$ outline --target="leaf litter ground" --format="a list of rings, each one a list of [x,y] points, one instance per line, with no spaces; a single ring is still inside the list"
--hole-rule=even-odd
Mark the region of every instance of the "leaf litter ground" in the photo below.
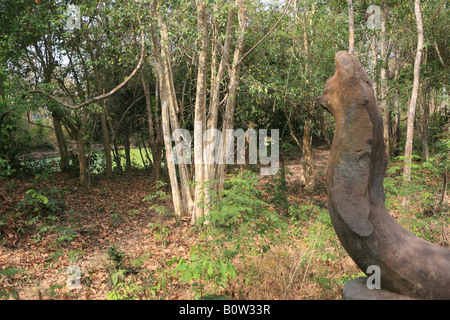
[[[103,300],[112,289],[111,274],[115,271],[108,251],[111,247],[118,248],[124,255],[123,265],[129,268],[136,259],[141,259],[137,273],[142,275],[142,271],[157,276],[159,270],[167,268],[167,262],[174,257],[189,259],[189,250],[200,241],[198,231],[191,227],[188,216],[177,221],[173,216],[161,215],[149,208],[155,205],[164,205],[170,212],[172,208],[171,199],[142,201],[151,192],[155,192],[155,183],[145,171],[132,171],[105,180],[103,176],[93,176],[92,189],[84,190],[78,187],[78,180],[75,175],[56,173],[41,181],[30,179],[11,179],[0,183],[0,216],[6,217],[5,223],[0,225],[0,271],[16,267],[21,271],[13,275],[0,277],[0,288],[10,293],[10,299],[42,299]],[[334,286],[333,290],[317,281],[304,281],[308,279],[332,280],[347,275],[357,275],[360,271],[345,253],[337,261],[325,260],[314,266],[314,260],[298,269],[299,258],[308,250],[303,240],[308,236],[306,227],[302,234],[297,234],[284,245],[279,245],[263,256],[257,257],[252,265],[258,269],[252,276],[259,275],[259,279],[250,283],[245,277],[248,265],[236,264],[238,276],[223,293],[235,299],[341,299],[342,283]],[[47,221],[48,225],[63,226],[62,231],[37,233],[36,231],[45,221],[41,219],[33,225],[27,227],[25,215],[18,215],[18,204],[25,198],[27,190],[36,189],[49,190],[53,188],[63,193],[66,206],[54,214],[58,216],[57,221]],[[299,184],[298,179],[300,169],[298,156],[286,160],[287,167],[293,175],[286,176],[290,202],[316,201],[326,206],[325,175],[328,150],[315,149],[317,177],[317,191],[307,194]],[[165,290],[156,290],[145,299],[193,299],[193,293],[190,285],[169,277]],[[69,290],[67,268],[72,265],[77,266],[81,272],[81,289]],[[61,235],[66,231],[71,231],[69,241],[61,240]],[[135,277],[134,281],[138,284],[145,282],[146,278]],[[166,233],[156,236],[158,229],[151,226],[158,226]],[[330,252],[339,250],[331,245],[324,249]],[[164,191],[170,196],[170,191],[166,184]]]

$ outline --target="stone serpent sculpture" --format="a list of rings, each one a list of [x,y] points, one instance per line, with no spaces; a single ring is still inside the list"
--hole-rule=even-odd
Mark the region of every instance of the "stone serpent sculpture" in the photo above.
[[[384,146],[382,117],[376,103],[371,82],[359,61],[354,55],[341,50],[335,54],[335,74],[327,80],[322,96],[317,97],[317,102],[331,112],[335,119],[335,130],[328,163],[327,178],[328,209],[336,234],[349,255],[364,273],[370,265],[378,265],[380,272],[381,290],[370,290],[362,284],[362,278],[349,281],[344,288],[344,299],[348,298],[387,299],[450,299],[450,249],[430,243],[414,235],[403,228],[393,219],[386,209],[383,184],[387,163],[387,157]]]

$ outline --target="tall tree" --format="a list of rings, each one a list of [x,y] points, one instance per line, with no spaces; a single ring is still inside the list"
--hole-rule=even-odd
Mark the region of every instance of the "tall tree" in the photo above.
[[[417,27],[417,48],[414,66],[414,78],[412,92],[410,102],[408,109],[407,128],[405,149],[404,170],[404,177],[406,181],[410,181],[411,177],[411,168],[414,127],[414,123],[420,80],[420,71],[424,40],[422,16],[421,11],[421,4],[420,0],[415,0],[415,12]],[[407,206],[408,202],[408,198],[403,198],[403,205]]]
[[[234,114],[237,98],[236,96],[240,78],[239,78],[241,66],[241,60],[243,55],[245,35],[247,26],[246,16],[247,8],[244,0],[237,0],[238,9],[238,21],[239,27],[237,31],[237,36],[233,59],[231,69],[229,72],[229,79],[228,88],[225,105],[225,110],[222,129],[222,139],[221,137],[222,144],[223,156],[222,163],[219,164],[216,179],[219,180],[219,186],[217,191],[219,192],[224,189],[225,175],[225,167],[226,149],[228,145],[227,136],[227,130],[232,130],[234,123]]]
[[[235,2],[217,0],[212,4],[203,0],[199,0],[194,3],[182,4],[175,9],[182,11],[195,9],[197,18],[195,22],[187,20],[183,22],[182,28],[185,36],[187,28],[193,28],[195,36],[195,46],[191,50],[192,61],[196,60],[197,74],[195,81],[195,92],[193,113],[194,143],[194,162],[191,171],[185,161],[188,154],[181,148],[173,149],[171,138],[179,143],[183,137],[171,134],[181,128],[182,106],[177,98],[174,81],[175,75],[172,66],[172,51],[169,45],[175,32],[173,25],[180,23],[169,18],[175,12],[168,12],[167,7],[158,1],[153,1],[153,12],[156,16],[157,26],[159,33],[152,33],[154,50],[155,67],[160,84],[160,92],[162,111],[162,125],[166,154],[166,161],[168,168],[176,214],[181,215],[190,214],[193,222],[208,212],[208,198],[207,185],[213,180],[221,181],[213,186],[214,192],[219,192],[225,179],[225,162],[225,154],[218,155],[213,152],[220,140],[222,150],[225,150],[226,142],[225,134],[227,129],[233,128],[237,90],[240,80],[239,75],[244,47],[245,31],[247,26],[245,0],[239,0]],[[233,59],[229,61],[234,23],[234,11],[238,9],[238,22]],[[218,131],[219,109],[221,103],[225,104],[222,120],[222,136],[208,135]],[[225,15],[225,37],[217,20]],[[178,163],[178,175],[173,161],[174,157],[183,158]],[[207,28],[211,21],[213,29]],[[205,140],[205,129],[209,130]],[[208,105],[206,97],[210,97]],[[207,72],[209,66],[212,72]],[[221,56],[220,63],[217,56]],[[208,82],[208,75],[212,76]]]
[[[205,0],[197,0],[197,14],[198,36],[200,47],[198,57],[197,81],[195,107],[194,130],[194,157],[195,179],[197,183],[195,186],[195,197],[193,217],[194,221],[203,215],[204,211],[204,205],[201,203],[205,196],[204,192],[205,188],[204,182],[207,181],[205,173],[206,165],[205,161],[208,159],[203,159],[203,132],[205,132],[206,126],[206,96],[207,90],[206,86],[207,72],[208,31],[207,33]]]
[[[390,113],[389,104],[387,103],[388,81],[388,64],[389,58],[387,52],[387,37],[386,28],[388,16],[387,15],[387,5],[385,1],[382,1],[381,6],[381,26],[380,41],[381,43],[380,48],[381,60],[382,64],[380,72],[380,107],[383,113],[383,120],[384,134],[383,132],[386,153],[389,157],[390,149]]]
[[[86,83],[82,84],[80,80],[81,75],[78,75],[76,70],[72,73],[75,80],[78,96],[84,100],[80,103],[76,101],[68,88],[66,88],[64,81],[58,81],[62,88],[62,92],[66,94],[65,98],[60,98],[53,94],[48,93],[46,90],[40,89],[31,90],[30,93],[41,93],[61,106],[68,112],[62,112],[65,126],[76,142],[79,162],[80,184],[84,187],[89,187],[89,182],[88,159],[86,152],[87,142],[95,127],[89,124],[93,124],[91,111],[88,106],[101,103],[104,100],[111,97],[128,84],[138,72],[142,66],[145,60],[145,40],[144,31],[141,29],[141,46],[139,56],[139,60],[133,71],[118,84],[114,83],[115,87],[106,93],[101,83],[97,83],[92,89],[89,81],[90,77],[89,66],[99,58],[94,58],[95,48],[89,47],[92,46],[94,41],[88,41],[75,44],[72,49],[77,53],[78,58],[81,62],[81,66],[76,66],[70,54],[68,55],[70,62],[69,69],[74,70],[83,69],[85,73],[82,78],[86,79]],[[91,63],[86,63],[85,57],[89,57],[92,59]],[[87,29],[85,36],[88,40],[91,36]],[[97,69],[93,78],[98,78],[99,69]],[[67,45],[60,50],[70,51]],[[99,25],[98,21],[92,24],[97,28]],[[103,6],[97,7],[93,6],[98,10],[102,10]],[[68,95],[70,97],[73,102],[67,102]],[[87,91],[87,98],[84,92],[84,87]],[[79,33],[73,37],[80,37]],[[84,44],[88,48],[82,47]],[[106,108],[102,110],[105,112]]]
[[[152,1],[152,14],[156,15],[157,26],[152,25],[152,29],[153,53],[155,62],[155,66],[159,83],[159,91],[161,99],[161,111],[162,131],[166,157],[166,161],[170,182],[175,214],[181,216],[192,210],[193,205],[190,187],[187,183],[189,174],[184,163],[180,164],[179,170],[180,182],[178,179],[174,159],[173,149],[171,140],[172,138],[171,132],[180,129],[179,122],[177,114],[179,109],[173,80],[172,67],[172,57],[169,45],[169,33],[164,14],[164,8],[159,1]],[[157,28],[159,28],[160,38],[156,33]]]

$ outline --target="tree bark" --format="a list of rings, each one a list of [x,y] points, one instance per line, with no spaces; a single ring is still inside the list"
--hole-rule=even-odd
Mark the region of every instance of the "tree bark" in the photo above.
[[[171,129],[174,130],[178,129],[178,125],[176,117],[176,97],[173,88],[173,84],[171,76],[170,57],[170,52],[167,47],[168,45],[168,33],[166,25],[162,18],[158,1],[153,1],[153,11],[156,15],[157,20],[160,30],[161,40],[159,42],[156,36],[156,30],[152,30],[152,38],[154,46],[154,51],[155,65],[158,77],[161,102],[161,110],[162,132],[166,158],[166,166],[168,171],[175,214],[180,217],[188,211],[187,203],[187,195],[186,191],[189,187],[182,183],[185,181],[181,179],[181,193],[176,172],[175,164],[173,160],[173,151],[171,137]],[[184,167],[180,166],[180,175],[182,179],[186,178]]]
[[[129,133],[127,128],[126,127],[123,133],[123,139],[125,152],[126,166],[125,166],[127,171],[128,170],[130,169],[132,165],[131,161],[130,146],[130,142]]]
[[[205,132],[206,126],[206,83],[207,51],[207,46],[208,36],[207,31],[205,6],[202,0],[197,0],[197,15],[198,33],[200,44],[200,49],[198,61],[197,82],[195,107],[194,130],[194,157],[195,179],[196,183],[195,187],[194,208],[192,219],[194,222],[204,214],[205,187],[205,168],[203,156],[203,132]]]
[[[311,133],[312,127],[312,122],[310,114],[310,107],[307,107],[307,112],[308,114],[304,124],[304,128],[302,140],[302,157],[300,165],[300,184],[304,186],[305,190],[312,191],[314,190],[316,182],[314,168]]]
[[[225,70],[227,64],[228,66],[229,60],[230,45],[232,34],[232,27],[234,23],[235,10],[233,5],[229,5],[228,10],[225,39],[222,51],[222,58],[217,69],[212,65],[212,76],[210,94],[211,98],[210,101],[209,112],[207,118],[207,130],[211,130],[204,141],[207,152],[207,158],[210,159],[213,157],[214,147],[209,145],[212,141],[212,130],[217,129],[220,100],[220,95],[221,83]],[[205,166],[205,176],[208,181],[216,180],[215,172],[216,174],[216,165],[213,163]],[[218,185],[216,184],[210,186],[214,191],[218,192]]]
[[[170,125],[168,106],[168,102],[166,97],[162,97],[161,101],[162,103],[162,107],[161,109],[163,137],[166,153],[166,162],[170,180],[173,201],[175,214],[180,217],[183,215],[182,201],[178,184],[178,181],[176,177],[176,171],[175,166],[173,160],[173,155],[171,142]]]
[[[167,27],[159,13],[158,18],[161,29],[161,57],[163,72],[161,76],[165,86],[160,85],[162,96],[165,96],[168,102],[168,109],[171,129],[175,131],[180,129],[177,113],[178,113],[178,107],[172,73],[170,49],[168,48],[169,39]],[[194,205],[191,188],[189,184],[191,180],[187,165],[183,160],[179,165],[179,172],[181,192],[182,215],[188,214],[192,214]],[[183,158],[184,154],[182,154]]]
[[[401,131],[401,110],[399,102],[399,94],[397,90],[394,95],[394,99],[395,119],[394,123],[393,142],[393,148],[394,156],[397,157],[400,155],[400,151]]]
[[[102,106],[103,111],[101,114],[101,121],[103,140],[105,156],[106,166],[106,174],[107,178],[111,178],[113,174],[112,166],[111,149],[107,124],[106,106],[105,106],[103,100],[101,104]]]
[[[380,40],[381,44],[380,48],[381,58],[382,64],[380,72],[380,107],[383,113],[383,124],[384,130],[383,134],[384,138],[385,149],[389,158],[390,150],[390,114],[389,105],[387,102],[387,74],[388,58],[386,50],[386,31],[387,13],[386,2],[382,0],[381,11],[381,27]]]
[[[348,6],[349,26],[349,51],[350,53],[354,53],[354,12],[352,0],[347,0]]]
[[[414,123],[416,108],[420,79],[420,68],[422,56],[423,48],[423,28],[421,11],[420,4],[420,0],[415,0],[415,12],[417,24],[418,41],[417,42],[417,49],[414,67],[414,75],[413,88],[410,102],[408,110],[407,130],[406,137],[405,151],[404,168],[404,177],[406,181],[411,181],[411,162],[413,141],[414,127]],[[405,196],[403,199],[403,206],[404,208],[408,206],[408,201]]]
[[[226,102],[224,119],[222,133],[222,141],[221,139],[223,154],[223,163],[219,164],[217,168],[218,169],[219,191],[223,190],[225,182],[226,160],[226,148],[227,144],[226,137],[226,133],[227,129],[232,129],[233,127],[237,88],[239,83],[240,61],[243,54],[245,34],[247,25],[246,18],[246,8],[244,0],[239,0],[238,3],[239,10],[238,11],[238,18],[239,26],[237,39],[234,54],[232,67],[230,71],[230,79],[229,81],[227,98]]]
[[[372,75],[372,85],[375,96],[376,97],[378,96],[378,92],[377,75],[376,71],[377,61],[377,53],[378,55],[377,48],[377,37],[375,33],[373,33],[371,46],[372,62],[372,71],[371,69]]]
[[[84,132],[80,130],[76,130],[75,133],[75,137],[77,148],[78,157],[79,163],[79,173],[80,183],[81,187],[86,188],[87,188],[88,184],[87,173],[87,158],[85,153],[85,149]]]
[[[144,89],[147,111],[147,115],[149,130],[149,144],[152,156],[152,174],[156,181],[158,181],[160,177],[161,162],[162,148],[162,143],[161,130],[158,117],[158,98],[155,108],[155,121],[154,121],[151,101],[150,90],[148,82],[147,82],[143,73],[141,73],[141,82]],[[158,81],[156,81],[156,89],[158,89]],[[158,90],[156,90],[155,96],[158,96]]]
[[[57,116],[53,114],[52,113],[53,125],[55,130],[55,134],[57,142],[60,155],[60,167],[62,171],[66,171],[68,169],[69,161],[69,155],[66,142],[64,136],[61,123]]]
[[[210,108],[207,118],[206,99],[208,90],[206,81],[208,61],[208,43],[207,6],[204,0],[197,0],[197,27],[200,49],[197,57],[198,61],[196,96],[194,112],[194,158],[193,173],[189,171],[188,165],[184,162],[179,163],[179,183],[174,169],[172,170],[173,161],[171,157],[173,152],[172,147],[170,129],[175,130],[180,128],[178,118],[179,110],[174,87],[172,74],[168,31],[157,0],[153,0],[153,13],[155,13],[159,28],[160,39],[157,38],[157,33],[153,33],[155,64],[160,83],[161,97],[164,108],[163,117],[163,131],[169,176],[171,181],[172,192],[178,193],[174,196],[174,205],[180,214],[187,213],[191,216],[191,222],[195,221],[206,212],[204,206],[208,193],[204,193],[207,181],[221,177],[224,183],[225,164],[212,164],[206,163],[210,153],[203,152],[208,145],[208,138],[203,141],[203,133],[208,129],[217,129],[221,83],[224,79],[225,72],[228,66],[229,81],[225,98],[225,112],[222,129],[223,136],[227,128],[232,128],[234,119],[234,108],[239,81],[240,61],[242,57],[246,25],[244,0],[239,0],[237,6],[233,3],[229,4],[225,39],[222,48],[222,61],[217,65],[217,55],[211,54],[211,71]],[[239,26],[232,65],[228,64],[229,49],[231,40],[234,11],[239,8],[238,20]],[[219,47],[218,42],[219,37],[218,33],[213,33],[213,50]],[[190,185],[192,181],[196,183],[192,191]],[[215,26],[217,21],[212,18],[211,23]],[[222,136],[221,144],[226,145],[225,140]],[[222,186],[218,185],[216,189],[218,193]],[[195,175],[192,179],[191,174]],[[174,188],[180,188],[175,191]]]
[[[422,104],[421,102],[422,107],[421,140],[422,141],[423,155],[425,161],[428,161],[429,157],[429,146],[428,142],[429,136],[429,132],[428,128],[429,124],[429,116],[430,112],[429,107],[429,95],[427,91],[428,88],[426,86],[422,88]]]

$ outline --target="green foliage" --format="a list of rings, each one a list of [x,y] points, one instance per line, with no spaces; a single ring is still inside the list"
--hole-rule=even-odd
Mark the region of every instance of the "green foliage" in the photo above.
[[[125,253],[116,246],[114,245],[110,246],[109,245],[107,252],[108,257],[111,261],[116,269],[122,269],[123,267],[124,260],[125,256]]]
[[[0,155],[0,178],[5,177],[9,177],[13,175],[16,171],[16,169],[13,169],[11,165],[5,155],[1,154]]]
[[[113,288],[112,291],[108,292],[106,296],[108,300],[132,300],[135,294],[139,290],[139,286],[133,283],[129,280],[125,280],[125,271],[119,269],[111,275],[111,280]]]
[[[44,172],[35,176],[33,183],[34,187],[26,191],[24,198],[17,205],[18,216],[22,216],[26,219],[25,224],[26,227],[34,228],[35,232],[34,241],[38,241],[47,233],[54,233],[58,235],[56,239],[55,246],[65,242],[71,242],[78,234],[71,226],[58,225],[55,223],[67,205],[64,200],[65,194],[65,190],[58,189],[53,186],[48,188],[43,182],[49,179],[49,174]],[[23,233],[25,229],[20,229]]]
[[[213,202],[208,215],[197,221],[198,226],[203,226],[202,243],[191,248],[189,260],[175,257],[169,261],[168,266],[172,267],[172,276],[176,276],[183,282],[190,283],[196,300],[209,295],[226,286],[230,280],[236,278],[236,270],[232,260],[236,258],[244,262],[248,256],[254,256],[268,251],[276,237],[276,233],[287,226],[278,214],[269,210],[269,205],[263,199],[263,193],[257,189],[258,183],[258,178],[253,172],[245,170],[235,175],[229,175],[221,197]]]
[[[163,190],[161,189],[163,188],[168,184],[162,181],[156,181],[155,188],[156,190],[153,192],[149,192],[147,196],[143,198],[143,201],[162,200],[166,200],[170,198],[170,196]]]
[[[275,176],[271,178],[267,185],[266,194],[267,192],[270,196],[267,202],[274,205],[276,210],[281,213],[284,214],[288,213],[289,207],[288,191],[286,179],[286,175],[293,175],[288,168],[280,168]]]
[[[446,176],[450,171],[450,133],[442,133],[437,136],[438,139],[435,144],[436,153],[431,157],[423,164],[424,168],[428,169],[433,176],[442,178]]]
[[[27,224],[30,225],[34,224],[43,217],[48,220],[54,220],[59,219],[54,215],[66,208],[66,203],[64,202],[65,190],[58,189],[53,186],[49,189],[47,186],[41,187],[39,182],[47,180],[49,176],[48,172],[44,172],[35,176],[33,183],[34,187],[26,191],[24,199],[17,204],[17,209],[23,214],[27,214],[30,218]]]
[[[116,227],[117,226],[122,222],[122,218],[120,214],[118,213],[111,213],[109,214],[110,220],[110,224]]]
[[[74,220],[65,226],[57,224],[66,206],[63,189],[42,186],[39,182],[58,169],[56,160],[24,161],[24,155],[35,147],[49,145],[51,131],[41,125],[51,126],[51,118],[56,115],[70,137],[82,130],[92,174],[106,171],[106,160],[103,153],[90,152],[93,145],[103,143],[99,117],[104,108],[100,102],[77,111],[70,111],[42,95],[29,93],[35,88],[75,104],[116,87],[135,67],[139,53],[139,28],[145,31],[147,52],[154,52],[151,36],[159,33],[152,14],[141,15],[141,24],[137,18],[137,13],[148,12],[151,1],[100,2],[96,1],[43,1],[18,0],[0,2],[0,182],[8,182],[10,177],[37,176],[17,207],[17,215],[25,218],[28,229],[35,228],[35,242],[48,233],[56,234],[56,247],[71,241],[77,236]],[[325,81],[334,71],[334,55],[336,51],[347,50],[348,30],[347,4],[343,1],[295,1],[285,17],[283,11],[288,2],[272,1],[246,1],[248,16],[244,52],[248,53],[240,63],[239,85],[233,127],[285,129],[284,152],[294,151],[296,144],[289,142],[288,131],[300,138],[304,131],[306,120],[313,120],[312,141],[331,136],[333,118],[315,105],[315,97],[322,92]],[[327,250],[336,241],[324,204],[308,199],[300,199],[298,203],[290,204],[286,179],[289,172],[280,170],[277,176],[269,178],[265,192],[261,191],[257,177],[248,171],[230,176],[220,197],[212,196],[205,205],[210,213],[195,226],[202,231],[199,245],[192,249],[188,259],[175,258],[170,264],[174,276],[191,284],[197,298],[208,296],[207,281],[215,288],[223,288],[236,274],[234,262],[238,259],[246,266],[251,257],[264,254],[278,241],[289,242],[292,233],[284,232],[289,222],[295,237],[303,236],[309,250],[299,263],[305,270],[312,259],[322,262],[335,260],[341,253]],[[444,237],[433,226],[449,222],[445,214],[449,206],[442,201],[448,182],[450,141],[447,132],[449,118],[448,107],[444,103],[448,98],[448,42],[449,27],[448,2],[424,0],[421,7],[424,21],[426,62],[421,67],[421,95],[434,97],[434,112],[429,119],[431,155],[427,162],[412,161],[411,182],[403,181],[400,163],[392,165],[384,182],[389,209],[400,210],[398,197],[410,196],[413,213],[401,221],[414,233],[435,242]],[[392,100],[392,92],[399,96],[399,110],[402,114],[410,96],[413,69],[408,64],[417,39],[415,22],[412,1],[401,5],[388,0],[387,43],[393,54],[386,60],[379,59],[373,64],[370,48],[371,38],[379,40],[379,31],[371,31],[366,26],[367,1],[355,2],[355,51],[374,83],[379,83],[378,77],[382,64],[394,66],[393,56],[408,63],[392,74],[385,99]],[[200,43],[195,3],[191,1],[162,1],[159,9],[168,27],[174,84],[180,104],[180,127],[189,128],[195,119],[189,107],[195,103],[196,63]],[[142,143],[148,139],[148,114],[138,78],[107,100],[107,121],[116,143],[136,142],[136,136],[143,136]],[[124,253],[117,248],[107,251],[116,268],[111,275],[112,289],[109,299],[128,299],[152,295],[163,287],[169,273],[162,272],[159,280],[146,275],[148,286],[135,285],[124,260]],[[171,198],[164,183],[157,182],[156,188],[143,199],[160,220],[149,225],[156,243],[167,246],[172,231],[161,222],[172,213],[166,204]],[[208,33],[209,48],[216,48],[218,61],[225,56],[222,52],[228,9],[233,3],[208,1],[206,8],[211,24]],[[77,4],[83,16],[81,28],[70,31],[66,26],[67,4]],[[327,288],[342,284],[341,280],[328,279],[322,269],[316,278],[320,285]],[[115,227],[123,222],[121,214],[113,212],[108,222]],[[145,70],[151,89],[157,84],[148,63]],[[151,94],[151,109],[159,116],[158,96]],[[78,172],[79,166],[77,155],[71,155],[71,170]],[[121,150],[115,155],[119,164],[115,169],[121,172],[124,156]],[[63,255],[60,248],[50,256],[52,264]],[[233,32],[229,48],[235,48],[237,34]],[[417,114],[416,120],[418,128],[427,121]],[[208,84],[215,70],[206,74]],[[0,226],[8,222],[1,214]],[[219,101],[228,94],[221,90]],[[421,149],[417,138],[415,150]],[[78,255],[74,253],[68,258],[77,259]],[[201,187],[208,192],[207,182]]]
[[[163,226],[161,223],[156,222],[154,223],[148,224],[150,229],[153,233],[154,241],[163,243],[167,246],[169,244],[167,239],[169,236],[170,232],[168,228]]]
[[[301,204],[296,202],[288,206],[288,211],[291,221],[295,225],[303,225],[309,221],[322,222],[323,224],[330,225],[329,217],[326,206],[320,201],[310,198],[312,199],[305,199]]]
[[[400,209],[400,203],[395,202],[396,197],[407,197],[413,195],[415,196],[411,199],[411,205],[417,205],[418,208],[422,208],[422,213],[429,212],[434,212],[437,207],[443,204],[439,203],[438,196],[442,191],[443,185],[430,184],[430,178],[434,178],[445,177],[446,170],[448,170],[448,160],[444,158],[432,157],[426,162],[420,162],[412,161],[410,165],[411,169],[410,181],[405,180],[402,172],[404,157],[400,156],[396,158],[402,162],[393,163],[387,171],[387,176],[384,180],[384,187],[386,194],[386,203],[389,209]],[[416,156],[413,156],[414,159],[420,159]]]
[[[139,286],[130,280],[132,279],[126,280],[125,275],[125,271],[120,269],[111,275],[111,279],[113,290],[106,294],[108,300],[132,300],[139,289]]]
[[[148,209],[154,211],[158,214],[160,221],[158,222],[150,223],[149,227],[153,234],[154,239],[158,242],[163,243],[167,246],[169,244],[167,239],[168,239],[170,232],[168,228],[163,226],[161,219],[165,216],[172,216],[175,214],[168,209],[166,205],[158,204],[154,204]],[[170,196],[161,188],[164,188],[167,184],[161,181],[157,181],[155,185],[155,192],[149,192],[147,196],[142,200],[145,202],[151,201],[156,202],[169,200]]]
[[[248,236],[257,235],[264,235],[268,231],[281,227],[283,223],[279,216],[269,210],[268,205],[263,199],[262,192],[257,189],[258,183],[258,179],[255,173],[246,170],[234,175],[230,175],[225,184],[221,199],[214,203],[209,212],[206,218],[213,232],[221,232],[228,237],[245,234],[246,232]]]
[[[7,300],[11,297],[15,299],[18,299],[18,293],[12,288],[11,287],[0,284],[0,299],[5,300]],[[18,268],[10,268],[4,267],[6,268],[0,269],[0,279],[13,276],[23,271],[22,269]]]
[[[439,243],[445,236],[443,233],[445,229],[444,226],[449,224],[449,220],[448,215],[444,214],[448,211],[448,205],[442,202],[443,197],[443,193],[446,189],[445,185],[433,182],[443,180],[444,184],[446,183],[446,170],[448,170],[448,161],[446,156],[442,157],[438,155],[425,162],[412,161],[411,165],[411,170],[410,181],[405,181],[402,170],[404,157],[398,157],[399,162],[392,163],[387,172],[387,176],[384,181],[384,186],[386,194],[386,205],[389,210],[397,210],[404,211],[400,201],[404,197],[409,197],[409,202],[408,211],[403,214],[399,220],[400,224],[408,230],[418,236],[434,243]],[[413,159],[419,159],[416,155]],[[447,151],[443,148],[443,152]]]
[[[148,259],[149,255],[144,255],[133,260],[129,265],[124,262],[125,253],[116,246],[110,246],[107,252],[109,259],[114,263],[114,268],[110,273],[110,277],[112,289],[106,293],[106,298],[109,300],[124,300],[147,299],[153,298],[159,291],[164,289],[167,280],[162,272],[162,277],[158,278],[149,270],[146,270],[141,268],[145,260]]]
[[[232,263],[224,259],[219,259],[211,249],[203,246],[195,246],[191,249],[190,256],[190,260],[188,261],[184,259],[174,258],[168,262],[169,268],[173,263],[175,266],[172,270],[172,275],[179,277],[180,281],[188,283],[192,283],[192,288],[195,294],[195,299],[199,299],[203,296],[205,289],[205,282],[209,282],[213,284],[216,290],[220,287],[225,287],[229,280],[236,277],[236,271]]]
[[[111,280],[112,290],[105,294],[108,300],[124,300],[147,299],[151,299],[155,297],[158,292],[164,288],[165,284],[165,280],[161,278],[157,279],[154,275],[149,272],[144,270],[140,275],[127,275],[127,270],[118,270],[110,275]]]
[[[106,158],[104,153],[94,152],[92,152],[89,159],[90,163],[90,168],[91,172],[98,174],[101,174],[106,172]],[[77,163],[78,165],[78,160]]]

